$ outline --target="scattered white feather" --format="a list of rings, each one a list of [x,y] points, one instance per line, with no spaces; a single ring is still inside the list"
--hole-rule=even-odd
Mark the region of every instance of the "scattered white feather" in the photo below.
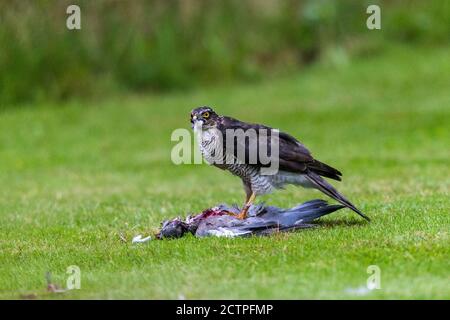
[[[142,235],[138,234],[140,235],[138,235],[134,237],[133,236],[132,243],[144,243],[151,240],[151,236],[148,236],[144,238],[142,238]]]
[[[357,288],[348,288],[344,291],[347,293],[359,296],[364,296],[370,293],[372,291],[366,286],[361,286]]]

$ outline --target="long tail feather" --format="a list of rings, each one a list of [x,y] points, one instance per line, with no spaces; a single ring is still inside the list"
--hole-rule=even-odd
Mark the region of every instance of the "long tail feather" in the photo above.
[[[313,184],[313,186],[325,194],[329,196],[337,201],[355,212],[368,221],[370,221],[370,218],[364,214],[358,209],[348,200],[335,189],[334,187],[321,177],[315,173],[310,171],[306,174],[306,178]]]

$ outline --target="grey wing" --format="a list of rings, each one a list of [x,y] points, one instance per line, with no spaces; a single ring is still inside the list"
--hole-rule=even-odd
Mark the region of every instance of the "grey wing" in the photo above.
[[[298,141],[287,133],[279,132],[278,138],[279,152],[279,169],[283,171],[291,172],[303,175],[308,179],[312,186],[354,211],[370,222],[370,219],[359,210],[347,199],[322,177],[326,177],[337,180],[341,180],[341,172],[336,169],[313,158],[309,150]],[[246,156],[244,160],[248,163],[248,154],[255,151],[255,145],[258,145],[259,133],[259,129],[264,129],[273,130],[272,128],[256,124],[250,124],[230,118],[224,117],[222,130],[225,128],[232,129],[240,129],[244,130],[251,129],[255,129],[257,135],[250,135],[244,139],[235,139],[234,147],[240,146],[246,150]],[[265,162],[262,162],[258,151],[258,156],[254,165],[259,167],[268,166]],[[267,142],[268,146],[268,150],[271,150],[270,134]],[[226,136],[226,132],[223,131],[223,135]]]
[[[228,117],[223,117],[218,127],[222,132],[224,139],[224,152],[231,153],[242,162],[251,164],[260,167],[266,167],[271,165],[267,161],[267,156],[270,158],[274,151],[273,147],[278,143],[278,158],[280,170],[297,173],[305,173],[312,171],[322,176],[337,180],[341,180],[341,172],[313,158],[309,150],[300,142],[289,134],[276,130],[278,134],[274,134],[274,129],[265,125],[247,123]],[[226,144],[227,139],[227,135],[240,129],[246,132],[253,132],[244,136],[244,138],[238,136],[234,136],[233,143],[228,144],[234,148],[230,151]],[[266,141],[267,146],[266,150],[260,150],[260,142]],[[239,154],[238,150],[245,150]],[[267,135],[261,136],[264,131]],[[234,131],[225,130],[230,129]]]

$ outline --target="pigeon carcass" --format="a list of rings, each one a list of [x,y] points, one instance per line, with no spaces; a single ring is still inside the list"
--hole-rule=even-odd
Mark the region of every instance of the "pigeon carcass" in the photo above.
[[[172,238],[179,238],[186,234],[191,233],[198,237],[212,236],[225,237],[241,237],[255,235],[269,235],[278,232],[283,232],[312,227],[314,220],[343,208],[343,205],[329,205],[325,200],[312,200],[288,209],[284,209],[273,206],[265,206],[261,204],[251,206],[248,211],[248,215],[246,219],[240,219],[236,218],[235,214],[240,212],[239,208],[222,205],[206,210],[197,215],[189,216],[184,220],[180,218],[163,221],[161,230],[157,235],[157,239]]]

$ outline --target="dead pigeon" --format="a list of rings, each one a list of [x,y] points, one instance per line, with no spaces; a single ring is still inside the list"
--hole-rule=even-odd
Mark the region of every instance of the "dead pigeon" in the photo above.
[[[180,218],[164,221],[161,229],[157,236],[158,239],[171,238],[178,238],[183,236],[188,233],[191,233],[198,237],[212,236],[225,237],[241,237],[255,235],[268,235],[278,232],[284,232],[313,227],[312,221],[343,208],[343,205],[329,205],[325,200],[312,200],[288,209],[284,209],[273,206],[264,206],[263,204],[253,205],[249,208],[247,219],[238,219],[234,214],[239,212],[239,208],[235,207],[231,207],[223,204],[213,208],[204,210],[202,213],[194,216],[188,216],[184,221]]]

